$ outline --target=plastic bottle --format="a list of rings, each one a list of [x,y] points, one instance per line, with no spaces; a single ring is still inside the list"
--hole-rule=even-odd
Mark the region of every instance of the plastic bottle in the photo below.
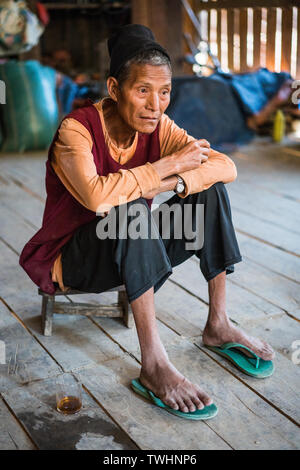
[[[275,142],[281,142],[282,138],[284,137],[285,131],[285,117],[283,112],[279,109],[276,112],[274,120],[272,137]]]

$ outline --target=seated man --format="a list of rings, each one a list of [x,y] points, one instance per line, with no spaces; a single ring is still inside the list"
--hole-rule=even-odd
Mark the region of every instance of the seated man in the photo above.
[[[171,67],[168,53],[156,42],[150,30],[142,25],[127,25],[111,37],[108,44],[111,58],[110,75],[107,81],[109,97],[89,106],[74,111],[63,120],[50,146],[46,177],[47,197],[42,228],[27,244],[22,251],[20,263],[35,283],[51,295],[55,292],[55,282],[63,289],[70,287],[87,292],[101,292],[124,283],[133,312],[140,344],[142,363],[140,383],[152,392],[171,408],[186,413],[201,410],[212,403],[211,397],[197,385],[186,379],[171,363],[159,336],[155,317],[154,294],[172,273],[172,268],[195,254],[200,260],[200,268],[208,283],[209,297],[209,314],[203,337],[204,343],[209,346],[218,346],[231,341],[246,346],[264,360],[273,358],[273,349],[262,341],[248,336],[231,323],[226,312],[225,297],[225,277],[234,271],[234,264],[240,262],[241,258],[231,218],[230,204],[225,185],[236,178],[236,167],[230,158],[212,149],[206,140],[196,140],[179,127],[164,114],[170,100],[171,82]],[[204,205],[204,245],[188,251],[185,238],[174,237],[175,226],[171,224],[169,237],[161,237],[164,227],[164,215],[156,227],[160,236],[144,238],[120,237],[125,222],[132,221],[132,212],[123,212],[124,207],[134,209],[137,204],[144,208],[144,214],[140,219],[141,226],[154,221],[150,208],[154,195],[171,190],[177,192],[167,203],[181,209],[186,205]],[[101,225],[111,217],[114,209],[120,217],[113,237],[99,237]],[[112,208],[104,218],[96,215],[107,211],[108,207]],[[196,223],[194,210],[192,224]]]

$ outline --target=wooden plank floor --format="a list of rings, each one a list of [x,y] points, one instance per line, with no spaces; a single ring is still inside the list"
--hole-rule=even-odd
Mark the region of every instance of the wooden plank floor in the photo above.
[[[227,277],[227,301],[230,318],[251,334],[263,337],[272,344],[276,352],[276,372],[270,379],[260,380],[245,376],[227,362],[203,347],[201,339],[208,308],[207,284],[199,268],[199,260],[194,257],[174,269],[173,274],[155,296],[155,301],[160,333],[171,360],[190,379],[202,385],[211,393],[220,410],[216,418],[207,422],[191,422],[177,418],[150,404],[130,391],[130,380],[139,375],[140,355],[136,331],[125,328],[120,320],[54,315],[53,337],[43,337],[40,328],[40,300],[36,288],[18,264],[18,257],[25,243],[40,228],[45,198],[44,180],[45,154],[39,152],[22,155],[0,155],[0,339],[6,344],[6,364],[0,365],[0,449],[296,449],[300,449],[300,364],[300,356],[293,347],[293,343],[300,340],[300,144],[288,140],[279,145],[257,140],[250,145],[242,147],[231,155],[238,168],[238,179],[227,187],[231,202],[234,223],[244,262],[236,265],[234,273]],[[83,384],[83,410],[77,415],[66,417],[55,412],[55,379],[66,371]],[[84,300],[95,303],[116,302],[116,293],[79,296]],[[172,194],[158,196],[155,202],[160,203]]]

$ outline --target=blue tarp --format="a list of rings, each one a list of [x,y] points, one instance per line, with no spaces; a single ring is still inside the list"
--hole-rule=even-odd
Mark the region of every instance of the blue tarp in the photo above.
[[[274,95],[285,81],[292,78],[290,74],[286,72],[282,72],[278,73],[269,71],[267,68],[261,68],[254,72],[234,75],[232,74],[219,74],[222,79],[228,81],[231,85],[241,106],[244,115],[251,115],[261,110]]]
[[[188,133],[196,138],[206,138],[214,148],[221,149],[227,144],[238,144],[247,143],[256,134],[246,126],[246,117],[263,108],[267,102],[278,90],[285,80],[292,77],[288,74],[271,72],[264,67],[254,72],[245,74],[236,74],[216,73],[208,77],[183,77],[173,78],[171,102],[166,112],[180,127],[186,129]]]

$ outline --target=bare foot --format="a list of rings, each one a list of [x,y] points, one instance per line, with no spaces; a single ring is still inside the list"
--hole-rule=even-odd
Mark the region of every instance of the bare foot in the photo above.
[[[225,319],[207,323],[202,336],[203,343],[210,346],[220,346],[225,343],[230,342],[240,343],[253,351],[256,355],[265,360],[272,360],[275,356],[274,351],[270,345],[264,341],[250,336],[238,328],[233,325],[231,321],[226,319]],[[242,351],[246,354],[248,352]]]
[[[152,366],[142,367],[140,375],[140,383],[149,389],[166,404],[175,410],[179,410],[183,412],[191,412],[202,409],[206,406],[212,404],[211,398],[197,385],[193,384],[180,373],[177,370],[167,359],[158,364],[156,361]]]

